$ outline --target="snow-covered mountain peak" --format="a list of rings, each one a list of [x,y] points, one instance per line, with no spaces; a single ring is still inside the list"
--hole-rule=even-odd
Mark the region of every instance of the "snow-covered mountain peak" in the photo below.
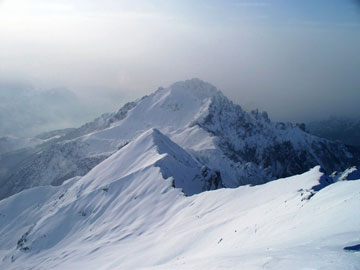
[[[122,153],[121,149],[126,145],[125,149],[135,146],[141,138],[149,140],[149,144],[141,143],[143,149],[139,151],[139,157],[143,157],[142,152],[146,152],[145,146],[149,146],[151,150],[156,149],[155,156],[165,152],[163,168],[168,167],[169,160],[178,166],[178,162],[186,164],[189,159],[196,168],[204,167],[204,172],[199,173],[205,178],[209,177],[218,183],[222,182],[227,187],[235,187],[248,184],[260,184],[278,178],[301,173],[319,164],[323,167],[328,174],[336,170],[341,171],[350,166],[358,164],[360,154],[346,146],[310,135],[296,125],[271,122],[266,113],[255,111],[250,114],[242,110],[241,106],[233,103],[212,85],[198,79],[177,82],[166,88],[161,88],[155,92],[138,100],[125,104],[118,112],[104,115],[90,123],[70,132],[56,143],[45,146],[30,159],[26,160],[14,171],[4,174],[3,187],[0,191],[0,199],[27,188],[40,185],[53,184],[58,185],[70,178],[84,175],[96,165],[112,155]],[[167,172],[163,169],[165,177],[176,176],[176,172]],[[211,189],[217,185],[210,184]]]
[[[184,94],[187,95],[191,95],[192,97],[196,97],[200,99],[204,99],[209,98],[216,96],[223,95],[220,90],[219,91],[216,87],[209,83],[197,78],[193,78],[188,80],[175,82],[175,83],[171,85],[168,89],[172,92],[175,93],[179,92]]]
[[[174,84],[126,105],[115,113],[103,115],[94,121],[71,131],[55,142],[40,146],[21,163],[14,165],[13,175],[0,183],[0,218],[0,269],[11,269],[58,269],[221,269],[225,267],[232,269],[291,269],[295,265],[302,269],[356,269],[359,256],[342,251],[358,247],[360,222],[358,211],[360,181],[332,181],[323,171],[342,170],[358,157],[346,146],[310,135],[294,125],[271,122],[265,113],[254,112],[249,114],[233,103],[214,87],[197,78]],[[347,180],[360,178],[355,167],[344,172]],[[0,159],[0,172],[2,164],[17,156],[9,154],[8,158]],[[311,168],[307,173],[296,175]]]
[[[156,128],[167,135],[174,133],[178,133],[191,126],[199,119],[203,118],[209,113],[209,107],[215,98],[227,99],[221,92],[211,85],[198,79],[193,79],[186,81],[178,82],[167,88],[161,88],[149,96],[146,96],[135,102],[126,104],[116,115],[116,119],[113,119],[110,127],[86,135],[83,139],[87,141],[98,140],[97,146],[101,145],[102,149],[113,149],[114,145],[109,144],[109,140],[116,140],[116,146],[122,145],[150,128]],[[98,141],[101,137],[101,142]]]
[[[152,167],[159,168],[163,178],[171,180],[172,186],[181,189],[185,195],[192,195],[203,191],[217,188],[222,186],[221,180],[220,176],[208,168],[201,165],[195,160],[182,148],[156,129],[151,129],[138,136],[135,140],[124,146],[114,154],[93,169],[77,183],[77,184],[84,193],[88,193],[101,188],[105,188],[120,179],[126,179],[133,175]]]

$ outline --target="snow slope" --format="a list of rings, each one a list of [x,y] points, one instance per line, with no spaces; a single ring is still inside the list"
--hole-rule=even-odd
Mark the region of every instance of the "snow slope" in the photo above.
[[[168,137],[187,152],[201,165],[219,174],[225,187],[235,187],[248,184],[261,184],[271,180],[304,172],[319,164],[329,174],[335,170],[342,171],[351,166],[359,164],[360,153],[353,152],[344,145],[316,137],[305,132],[295,125],[271,122],[265,113],[254,112],[250,114],[243,111],[239,105],[234,104],[212,85],[197,79],[175,83],[167,88],[160,88],[155,92],[136,101],[128,103],[116,113],[103,115],[94,121],[64,135],[57,142],[43,148],[20,164],[8,177],[1,179],[0,200],[27,188],[49,184],[58,185],[70,178],[84,175],[95,166],[150,128],[155,128]]]
[[[0,201],[0,269],[249,269],[359,269],[360,254],[355,252],[347,252],[342,248],[360,243],[360,215],[358,209],[360,202],[360,181],[343,181],[329,184],[318,166],[306,173],[256,186],[244,186],[234,189],[219,189],[200,193],[208,183],[206,179],[197,176],[202,170],[198,163],[180,147],[171,141],[158,130],[150,129],[93,168],[84,176],[70,179],[60,186],[46,186],[31,188]],[[191,196],[184,196],[182,189],[189,194],[199,193]]]

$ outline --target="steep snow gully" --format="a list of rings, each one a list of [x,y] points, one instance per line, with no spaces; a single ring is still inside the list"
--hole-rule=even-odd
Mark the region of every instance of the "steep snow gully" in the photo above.
[[[247,114],[238,105],[234,105],[214,87],[197,79],[175,84],[127,105],[117,113],[106,115],[43,146],[10,177],[5,182],[0,205],[0,269],[265,269],[360,269],[360,255],[358,247],[360,243],[360,181],[356,180],[358,173],[356,166],[344,171],[358,157],[345,146],[313,136],[290,124],[272,123],[265,114],[257,113]],[[329,170],[340,171],[329,176]]]

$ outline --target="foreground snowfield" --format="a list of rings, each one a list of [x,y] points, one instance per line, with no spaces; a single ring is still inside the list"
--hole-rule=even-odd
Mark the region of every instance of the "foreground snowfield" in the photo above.
[[[360,181],[342,181],[326,186],[319,166],[304,174],[274,181],[258,186],[243,186],[238,188],[201,192],[204,184],[203,179],[196,177],[199,165],[180,148],[157,130],[150,129],[98,165],[84,176],[71,179],[59,187],[50,186],[36,187],[23,191],[0,202],[0,269],[360,269],[360,252],[347,252],[342,248],[360,243]],[[194,196],[185,196],[176,185],[185,189]]]

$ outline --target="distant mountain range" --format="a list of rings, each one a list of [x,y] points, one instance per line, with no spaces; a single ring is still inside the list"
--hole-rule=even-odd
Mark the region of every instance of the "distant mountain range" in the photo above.
[[[326,138],[330,140],[337,140],[349,145],[360,146],[360,119],[348,118],[332,117],[328,119],[321,121],[314,121],[307,124],[306,127],[310,133],[320,137]]]
[[[61,88],[42,90],[38,90],[28,85],[5,84],[0,82],[0,137],[9,136],[23,138],[33,137],[40,133],[57,129],[72,127],[78,127],[86,121],[90,120],[97,115],[99,108],[95,108],[66,88]]]

